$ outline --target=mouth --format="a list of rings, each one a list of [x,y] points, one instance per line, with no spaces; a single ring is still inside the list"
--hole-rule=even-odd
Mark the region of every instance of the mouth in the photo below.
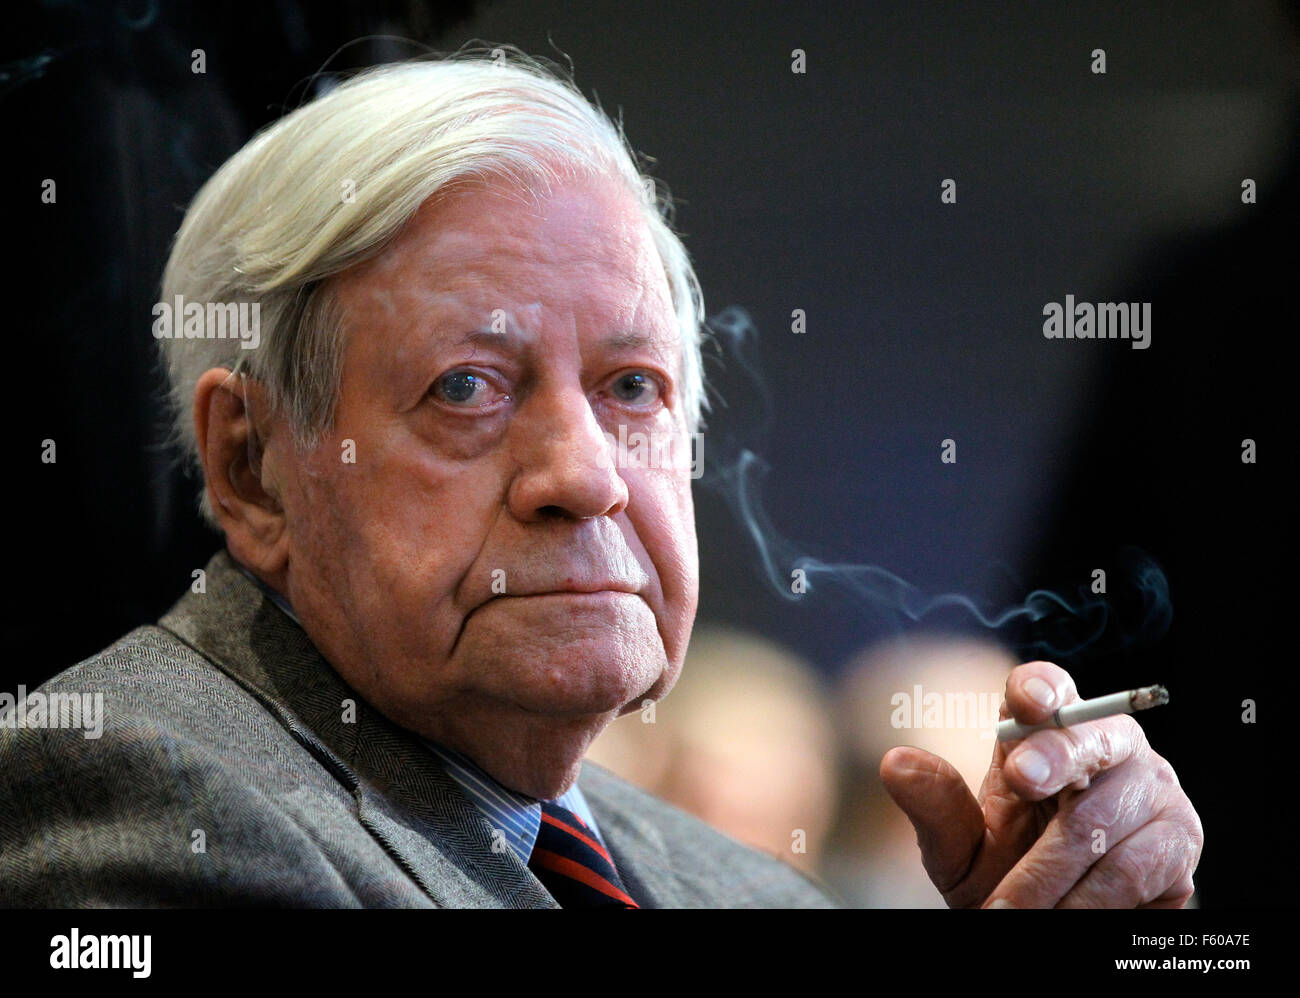
[[[512,593],[498,594],[491,597],[473,611],[475,613],[502,601],[546,601],[567,602],[577,606],[587,605],[593,607],[605,604],[610,604],[630,596],[640,596],[636,592],[625,589],[613,588],[594,588],[590,589],[565,589],[543,590],[526,593]]]
[[[491,594],[484,604],[503,598],[520,598],[559,595],[593,595],[605,593],[619,593],[629,595],[638,595],[640,590],[636,585],[621,580],[595,579],[586,580],[567,578],[560,583],[553,585],[524,586],[516,589],[507,588],[505,592]]]
[[[604,589],[591,591],[581,590],[557,590],[512,597],[508,595],[496,597],[498,599],[546,600],[566,601],[577,605],[588,604],[593,606],[617,601],[637,594],[620,590]]]
[[[561,595],[589,595],[612,594],[637,595],[637,591],[631,588],[613,585],[602,585],[603,586],[580,587],[582,586],[567,587],[523,593],[510,593],[500,594],[494,598],[508,597],[512,596],[522,598],[531,597]]]
[[[508,600],[537,600],[550,599],[559,602],[569,601],[576,606],[586,604],[594,607],[603,603],[612,603],[626,596],[641,596],[638,589],[628,584],[613,582],[595,582],[587,583],[577,582],[554,588],[540,588],[523,591],[491,594],[467,613],[462,620],[452,647],[458,645],[470,620],[480,612],[501,601]]]

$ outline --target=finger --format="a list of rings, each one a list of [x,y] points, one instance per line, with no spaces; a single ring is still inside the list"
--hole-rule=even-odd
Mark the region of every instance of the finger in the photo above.
[[[1056,905],[1063,908],[1133,908],[1141,906],[1182,907],[1193,894],[1192,874],[1199,851],[1187,828],[1181,822],[1171,819],[1148,823],[1108,851]]]
[[[1002,718],[1012,717],[1024,724],[1038,724],[1049,720],[1056,709],[1078,698],[1077,690],[1070,674],[1053,663],[1038,661],[1017,666],[1008,676]]]
[[[1009,752],[1001,774],[1013,791],[1024,800],[1034,801],[1041,800],[1073,785],[1078,789],[1086,788],[1096,775],[1121,765],[1146,749],[1146,739],[1140,726],[1130,715],[1120,715],[1058,729],[1049,729],[1032,734]]]
[[[1186,893],[1182,893],[1185,885],[1179,885],[1177,894],[1172,886],[1166,897],[1136,906],[1140,909],[1179,909],[1187,907],[1195,894],[1195,886],[1192,874],[1188,874],[1185,886]]]
[[[1057,796],[1057,811],[1034,844],[990,894],[989,903],[999,899],[1015,907],[1050,907],[1059,903],[1076,885],[1092,875],[1090,871],[1120,847],[1120,843],[1145,841],[1133,838],[1151,823],[1180,815],[1185,826],[1199,828],[1199,821],[1178,784],[1169,763],[1148,749],[1142,756],[1107,772],[1085,793],[1066,791]],[[1188,837],[1180,836],[1166,842],[1171,856],[1187,858]],[[1100,884],[1108,883],[1112,873],[1132,874],[1127,865],[1137,858],[1131,854],[1118,857],[1119,868],[1104,875]],[[1140,903],[1123,896],[1107,904],[1125,906]],[[1189,859],[1193,870],[1200,850]]]
[[[985,828],[982,811],[960,774],[948,763],[935,755],[913,747],[897,747],[889,751],[881,761],[880,776],[888,792],[913,824],[927,874],[940,892],[946,895],[963,880],[980,848]]]
[[[1029,725],[1042,723],[1050,719],[1058,707],[1078,699],[1077,690],[1069,673],[1050,662],[1036,661],[1018,666],[1008,675],[1004,697],[999,712],[999,719],[1014,719]],[[1000,779],[1007,755],[1018,745],[1020,741],[999,742],[994,745],[994,766]],[[1011,782],[1001,779],[1002,784],[1011,790]],[[1040,774],[1031,772],[1031,777]],[[985,797],[982,788],[980,796]]]

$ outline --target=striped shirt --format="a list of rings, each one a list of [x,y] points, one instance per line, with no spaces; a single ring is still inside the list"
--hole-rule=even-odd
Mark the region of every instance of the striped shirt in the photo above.
[[[542,806],[540,801],[506,788],[463,755],[422,738],[423,743],[438,757],[447,773],[478,808],[493,830],[495,841],[497,832],[514,854],[527,866],[541,826]],[[595,818],[576,783],[570,790],[554,801],[573,812],[587,824],[604,846]],[[288,601],[245,567],[236,562],[241,572],[253,582],[295,623],[302,626]]]
[[[495,832],[500,832],[506,843],[526,866],[539,833],[542,816],[542,802],[505,788],[464,756],[425,740],[426,744],[443,763],[446,771],[478,807]],[[577,784],[554,802],[571,811],[588,824],[600,840],[596,823]]]

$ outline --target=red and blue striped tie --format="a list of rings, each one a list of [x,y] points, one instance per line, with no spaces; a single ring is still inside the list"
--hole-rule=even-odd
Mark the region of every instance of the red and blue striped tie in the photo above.
[[[609,853],[589,827],[574,813],[551,801],[542,801],[542,822],[528,866],[562,908],[594,907],[638,908],[621,881]]]

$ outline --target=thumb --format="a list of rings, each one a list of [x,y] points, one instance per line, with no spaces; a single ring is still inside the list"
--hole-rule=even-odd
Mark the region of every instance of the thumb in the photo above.
[[[955,899],[947,897],[967,876],[983,840],[985,827],[983,811],[963,779],[953,766],[937,756],[918,748],[904,746],[892,749],[881,759],[880,776],[889,794],[907,816],[915,829],[924,867],[932,882],[952,905]]]

